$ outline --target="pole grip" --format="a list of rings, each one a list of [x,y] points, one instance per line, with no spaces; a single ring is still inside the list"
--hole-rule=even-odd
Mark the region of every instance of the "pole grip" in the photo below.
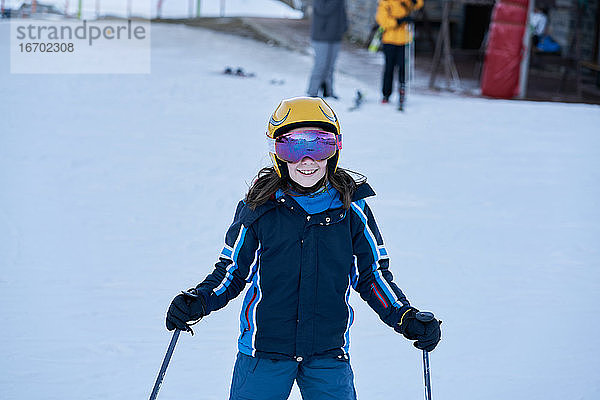
[[[435,318],[433,313],[428,311],[420,311],[415,314],[416,319],[422,322],[427,322],[431,321]]]

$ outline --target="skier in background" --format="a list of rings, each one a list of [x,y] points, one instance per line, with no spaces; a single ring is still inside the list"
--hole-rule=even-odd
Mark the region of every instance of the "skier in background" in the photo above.
[[[312,46],[315,52],[313,69],[309,81],[307,92],[308,96],[316,96],[337,98],[333,88],[333,75],[337,58],[341,45],[342,38],[347,29],[347,19],[345,5],[345,0],[314,0],[313,5],[313,12],[311,26],[311,36]]]
[[[548,24],[548,14],[549,12],[547,8],[543,8],[535,7],[533,12],[530,17],[530,28],[532,31],[532,40],[533,44],[538,51],[546,53],[560,53],[561,49],[560,45],[556,41],[549,33]]]
[[[379,0],[376,16],[376,21],[380,27],[384,29],[381,40],[382,44],[382,48],[385,58],[385,64],[383,73],[382,94],[382,103],[388,103],[393,89],[394,74],[397,70],[398,78],[399,109],[402,109],[404,104],[406,92],[406,46],[414,39],[411,36],[410,25],[412,22],[410,15],[412,12],[422,8],[424,4],[424,0]]]
[[[533,12],[530,17],[530,26],[532,30],[532,40],[535,47],[539,42],[541,37],[546,34],[546,31],[548,19],[548,13],[546,10],[536,6]]]
[[[394,284],[385,244],[366,199],[375,195],[363,176],[358,180],[338,166],[342,137],[338,117],[323,99],[310,97],[297,97],[282,101],[271,116],[267,129],[273,166],[261,169],[245,197],[238,205],[233,222],[225,236],[225,244],[213,271],[196,287],[176,296],[168,309],[166,323],[168,329],[190,330],[189,325],[223,307],[250,284],[245,296],[240,316],[240,335],[229,400],[287,400],[295,380],[305,400],[355,400],[356,394],[349,358],[349,331],[354,319],[354,312],[348,301],[352,289],[356,290],[386,324],[415,343],[416,348],[432,351],[436,346],[441,336],[439,321],[422,322],[416,319],[417,308],[411,307],[403,292]]]

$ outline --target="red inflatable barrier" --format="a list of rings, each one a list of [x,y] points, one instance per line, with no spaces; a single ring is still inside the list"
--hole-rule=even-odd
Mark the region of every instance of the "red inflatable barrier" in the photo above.
[[[520,66],[523,54],[523,40],[527,22],[528,0],[499,0],[494,7],[486,51],[481,83],[482,95],[498,98],[511,98],[519,93],[519,78]]]

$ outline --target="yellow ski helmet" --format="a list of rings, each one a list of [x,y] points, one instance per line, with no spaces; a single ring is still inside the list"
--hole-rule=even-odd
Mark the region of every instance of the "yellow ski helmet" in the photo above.
[[[296,97],[282,100],[273,113],[269,121],[266,134],[270,139],[274,139],[294,129],[302,127],[317,127],[336,134],[337,136],[341,134],[339,121],[334,111],[323,99],[316,97]],[[287,172],[284,161],[278,158],[274,152],[270,152],[270,154],[275,170],[280,177]],[[328,160],[328,169],[331,174],[336,171],[339,158],[339,149],[334,156]]]

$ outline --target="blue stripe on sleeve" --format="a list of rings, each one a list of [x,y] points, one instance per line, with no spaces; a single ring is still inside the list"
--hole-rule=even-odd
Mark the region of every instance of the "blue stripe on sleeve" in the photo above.
[[[238,237],[233,247],[233,257],[231,258],[233,262],[228,268],[224,278],[220,285],[214,289],[215,294],[219,295],[225,292],[229,286],[233,278],[233,272],[238,268],[237,261],[240,249],[243,245],[246,232],[247,232],[247,228],[242,225],[242,228]]]
[[[221,255],[225,256],[225,258],[231,259],[232,254],[232,250],[230,248],[226,247],[224,247],[221,253]]]
[[[371,248],[374,260],[372,267],[372,272],[376,281],[382,289],[391,304],[396,305],[402,305],[402,304],[388,285],[378,268],[377,262],[381,259],[375,237],[369,228],[367,218],[364,209],[366,207],[366,203],[364,200],[360,200],[351,204],[352,206],[365,226],[364,229],[364,235]],[[387,254],[387,251],[382,247],[383,251]],[[363,207],[359,209],[359,203]]]

